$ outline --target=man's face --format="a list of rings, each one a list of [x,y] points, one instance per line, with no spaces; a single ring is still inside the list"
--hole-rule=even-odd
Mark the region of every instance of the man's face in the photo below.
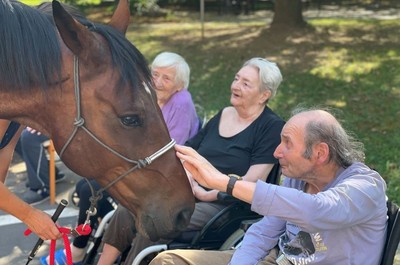
[[[288,177],[301,179],[303,180],[308,179],[311,175],[313,171],[314,164],[312,159],[306,159],[303,155],[306,149],[304,141],[304,133],[306,121],[304,118],[297,117],[295,116],[287,122],[282,130],[281,135],[281,142],[279,146],[275,149],[274,156],[279,160],[282,170],[282,174]]]

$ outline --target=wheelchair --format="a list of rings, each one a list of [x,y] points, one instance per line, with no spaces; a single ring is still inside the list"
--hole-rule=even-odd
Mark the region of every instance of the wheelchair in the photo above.
[[[232,201],[229,205],[224,208],[205,225],[201,231],[187,232],[169,244],[162,244],[148,247],[139,253],[132,264],[139,264],[148,263],[161,251],[169,249],[218,249],[231,234],[240,227],[241,222],[248,219],[261,218],[258,214],[250,210],[250,205],[235,199],[225,193],[218,193],[219,200]],[[86,265],[95,264],[97,263],[102,245],[102,239],[107,226],[115,211],[114,209],[104,217],[98,226],[92,233],[82,264]],[[114,264],[121,264],[129,251],[128,248]]]
[[[107,213],[103,218],[94,231],[92,231],[91,237],[89,241],[88,246],[86,250],[86,253],[82,262],[85,265],[98,263],[96,261],[98,254],[97,252],[100,247],[102,242],[102,238],[105,231],[109,222],[111,219],[116,209]]]
[[[239,228],[242,221],[250,219],[261,218],[258,214],[252,211],[250,205],[220,191],[218,195],[218,200],[228,204],[206,224],[201,231],[186,232],[169,244],[164,244],[152,246],[145,249],[137,255],[133,264],[140,264],[149,263],[153,257],[163,250],[172,249],[209,249],[218,250],[228,237]],[[83,261],[84,265],[96,264],[99,257],[99,251],[102,246],[102,238],[105,230],[114,212],[113,210],[103,218],[97,229],[93,233]],[[268,176],[267,183],[280,184],[281,171],[279,165],[275,165]],[[128,248],[114,264],[121,264],[129,251]],[[71,194],[71,199],[74,197]]]
[[[141,251],[135,258],[132,265],[147,264],[161,251],[175,249],[191,249],[214,250],[218,250],[225,241],[233,232],[239,228],[241,223],[243,220],[261,218],[258,214],[252,211],[249,204],[239,201],[235,201],[224,208],[205,225],[201,231],[189,232],[183,233],[183,235],[168,244],[162,244],[148,247]],[[228,200],[222,197],[228,196],[224,193],[219,193],[218,196],[223,200]],[[221,220],[225,220],[222,223]]]
[[[240,228],[241,223],[245,220],[252,220],[261,218],[261,216],[251,210],[251,205],[241,201],[223,192],[218,192],[218,201],[226,202],[227,206],[221,210],[205,225],[201,231],[186,232],[170,243],[151,246],[141,251],[135,258],[132,265],[147,264],[161,251],[175,249],[191,249],[214,250],[225,248],[224,243],[232,234]],[[271,171],[267,179],[268,183],[279,185],[280,182],[281,172],[279,165],[275,165]]]
[[[381,261],[380,265],[391,265],[395,264],[394,262],[396,255],[396,253],[399,247],[400,237],[400,215],[399,206],[394,203],[395,202],[388,201],[387,205],[388,209],[388,216],[387,235],[383,253],[382,261]],[[399,257],[400,253],[397,253]],[[400,261],[400,256],[399,259]]]

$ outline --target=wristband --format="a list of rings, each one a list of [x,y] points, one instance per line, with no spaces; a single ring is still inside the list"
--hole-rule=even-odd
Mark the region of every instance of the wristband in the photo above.
[[[236,182],[236,181],[241,180],[242,180],[242,177],[239,176],[235,174],[228,174],[229,179],[230,178],[228,183],[227,186],[226,192],[227,194],[232,196],[233,189]]]

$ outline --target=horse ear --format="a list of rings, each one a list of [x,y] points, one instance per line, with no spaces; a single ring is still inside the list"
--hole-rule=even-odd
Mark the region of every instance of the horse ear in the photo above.
[[[118,6],[117,7],[115,11],[109,24],[116,29],[122,33],[125,34],[127,30],[129,24],[130,14],[129,4],[128,0],[119,0]]]
[[[93,52],[93,48],[96,47],[95,37],[93,35],[86,27],[74,19],[62,6],[58,1],[54,0],[52,2],[53,12],[53,16],[54,20],[62,39],[69,49],[76,55],[84,60],[87,60],[90,53]]]

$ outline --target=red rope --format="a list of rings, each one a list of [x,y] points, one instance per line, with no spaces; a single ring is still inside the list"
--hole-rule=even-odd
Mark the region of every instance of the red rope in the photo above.
[[[68,236],[69,235],[71,234],[71,229],[66,227],[58,227],[59,231],[62,233],[62,237],[64,242],[65,252],[66,257],[67,265],[73,265],[72,261],[72,257],[70,243]],[[91,232],[91,226],[82,224],[77,227],[76,227],[75,231],[81,236],[82,235],[89,235]],[[54,262],[55,258],[54,256],[55,254],[56,240],[51,240],[50,249],[50,255],[49,259],[50,263],[49,265],[55,265]],[[31,234],[31,230],[27,229],[24,233],[25,237]]]

